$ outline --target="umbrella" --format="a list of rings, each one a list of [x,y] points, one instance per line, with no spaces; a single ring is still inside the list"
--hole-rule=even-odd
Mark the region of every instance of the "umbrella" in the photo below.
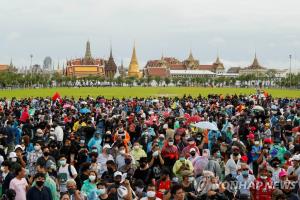
[[[234,107],[233,105],[228,105],[225,107],[226,109]]]
[[[218,130],[217,126],[216,125],[212,123],[207,121],[202,121],[204,122],[199,122],[193,125],[194,126],[201,129]]]
[[[88,103],[86,101],[82,101],[81,104],[86,105]]]
[[[91,113],[91,111],[87,108],[83,108],[81,109],[80,110],[81,115],[82,114]]]
[[[264,111],[264,108],[261,106],[256,105],[256,106],[253,107],[252,110],[260,111]]]
[[[71,107],[71,105],[69,104],[64,104],[63,108],[66,109]]]

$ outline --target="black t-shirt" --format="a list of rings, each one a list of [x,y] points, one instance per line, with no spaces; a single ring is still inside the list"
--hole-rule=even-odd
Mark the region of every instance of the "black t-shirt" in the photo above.
[[[145,170],[141,170],[139,167],[135,172],[133,178],[138,179],[139,179],[143,180],[146,185],[149,185],[147,184],[151,183],[150,176],[151,170],[152,169],[148,168]]]
[[[159,157],[155,157],[154,160],[154,162],[150,169],[151,173],[150,174],[150,179],[154,179],[153,178],[157,180],[160,179],[161,173],[161,171],[162,165],[161,165]],[[147,158],[148,156],[148,162],[150,162],[151,161],[153,156],[152,157],[153,152],[151,152],[153,151],[149,152]]]

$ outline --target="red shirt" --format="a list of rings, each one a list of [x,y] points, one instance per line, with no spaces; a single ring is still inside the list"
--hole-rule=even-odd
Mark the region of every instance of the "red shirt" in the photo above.
[[[157,197],[161,199],[163,199],[164,193],[165,191],[170,190],[171,182],[170,180],[163,181],[159,180],[161,181],[157,181],[156,186],[157,189],[156,196]]]
[[[253,195],[253,200],[271,200],[271,197],[274,190],[273,184],[271,178],[268,178],[264,181],[263,182],[261,178],[257,178],[254,182],[254,183],[251,188],[251,192]]]

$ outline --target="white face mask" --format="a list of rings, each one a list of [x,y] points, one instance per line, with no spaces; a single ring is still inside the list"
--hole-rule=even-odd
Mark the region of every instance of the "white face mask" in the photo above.
[[[264,180],[267,179],[267,176],[260,176],[260,178]]]
[[[236,139],[238,138],[233,138],[232,140],[233,142],[238,140]]]
[[[136,144],[134,147],[135,150],[138,150],[139,148],[138,144],[137,146]]]
[[[122,155],[126,154],[125,153],[125,150],[121,150],[118,152]]]
[[[219,184],[216,183],[211,185],[211,190],[218,190],[219,188]]]
[[[138,193],[142,193],[143,192],[143,188],[137,187],[136,190]]]
[[[159,155],[158,151],[154,151],[156,152],[153,152],[153,156],[156,157]]]
[[[175,143],[172,142],[167,143],[170,145],[168,146],[171,146]]]
[[[254,143],[255,145],[259,145],[259,141],[255,141]]]
[[[155,191],[147,191],[147,197],[148,197],[152,198],[156,196],[156,195]]]
[[[35,145],[34,148],[37,152],[38,151],[41,149],[41,146],[37,145]]]
[[[1,166],[1,171],[4,172],[5,170],[4,166]]]
[[[96,176],[94,175],[90,175],[89,178],[90,181],[94,181],[96,178]]]
[[[17,160],[17,158],[11,158],[12,163],[13,162],[16,162]]]

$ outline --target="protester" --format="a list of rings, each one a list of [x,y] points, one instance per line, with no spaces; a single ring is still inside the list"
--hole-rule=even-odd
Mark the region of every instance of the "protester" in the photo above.
[[[257,94],[247,95],[219,95],[211,94],[206,97],[201,96],[165,97],[137,97],[129,98],[81,97],[77,99],[71,97],[47,98],[0,98],[0,181],[3,198],[13,198],[22,200],[28,198],[35,199],[38,194],[54,200],[62,199],[69,200],[102,199],[113,200],[160,199],[164,200],[223,199],[263,199],[278,198],[297,199],[299,195],[300,165],[300,99],[282,98],[275,98],[258,90]]]

